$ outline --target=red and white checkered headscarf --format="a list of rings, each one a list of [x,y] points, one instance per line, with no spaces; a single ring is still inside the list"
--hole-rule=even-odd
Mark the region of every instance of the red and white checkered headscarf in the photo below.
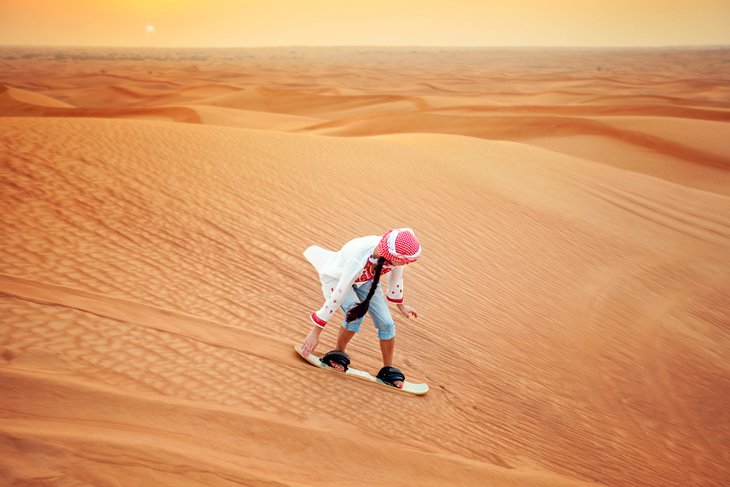
[[[391,229],[382,237],[378,245],[378,249],[381,256],[392,262],[405,262],[410,263],[414,262],[420,257],[421,251],[421,246],[414,233],[410,228],[401,228],[399,229]]]

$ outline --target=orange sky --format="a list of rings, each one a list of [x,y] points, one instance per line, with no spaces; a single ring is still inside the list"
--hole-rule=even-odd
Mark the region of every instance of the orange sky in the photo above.
[[[0,44],[43,45],[205,47],[226,46],[341,45],[517,46],[642,46],[730,44],[730,0],[357,0],[0,0]],[[147,32],[147,25],[154,25],[154,32]]]

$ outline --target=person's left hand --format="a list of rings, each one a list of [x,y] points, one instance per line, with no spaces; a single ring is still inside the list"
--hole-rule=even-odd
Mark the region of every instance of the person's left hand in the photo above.
[[[402,304],[398,306],[399,311],[405,316],[410,319],[411,318],[417,318],[417,313],[415,309],[413,307],[406,305]]]

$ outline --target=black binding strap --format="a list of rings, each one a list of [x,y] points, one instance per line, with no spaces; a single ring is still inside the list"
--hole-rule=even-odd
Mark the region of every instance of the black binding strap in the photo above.
[[[386,366],[381,368],[377,376],[377,378],[389,385],[394,386],[393,382],[398,381],[405,381],[405,377],[401,370],[394,367]]]
[[[338,350],[332,350],[328,352],[319,360],[329,367],[331,363],[335,363],[341,365],[346,372],[350,363],[350,359],[348,354],[342,351]]]

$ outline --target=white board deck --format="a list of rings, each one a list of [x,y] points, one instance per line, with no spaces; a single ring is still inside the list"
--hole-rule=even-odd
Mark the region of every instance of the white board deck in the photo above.
[[[417,395],[421,395],[426,394],[429,390],[429,386],[424,383],[413,383],[405,381],[402,389],[394,387],[389,385],[367,372],[349,367],[344,375],[362,379],[382,385],[392,390]],[[304,357],[301,353],[301,349],[299,345],[295,345],[294,349],[300,357],[316,367],[336,372],[341,374],[342,373],[331,367],[321,362],[320,357],[314,354],[310,353],[308,357]]]

